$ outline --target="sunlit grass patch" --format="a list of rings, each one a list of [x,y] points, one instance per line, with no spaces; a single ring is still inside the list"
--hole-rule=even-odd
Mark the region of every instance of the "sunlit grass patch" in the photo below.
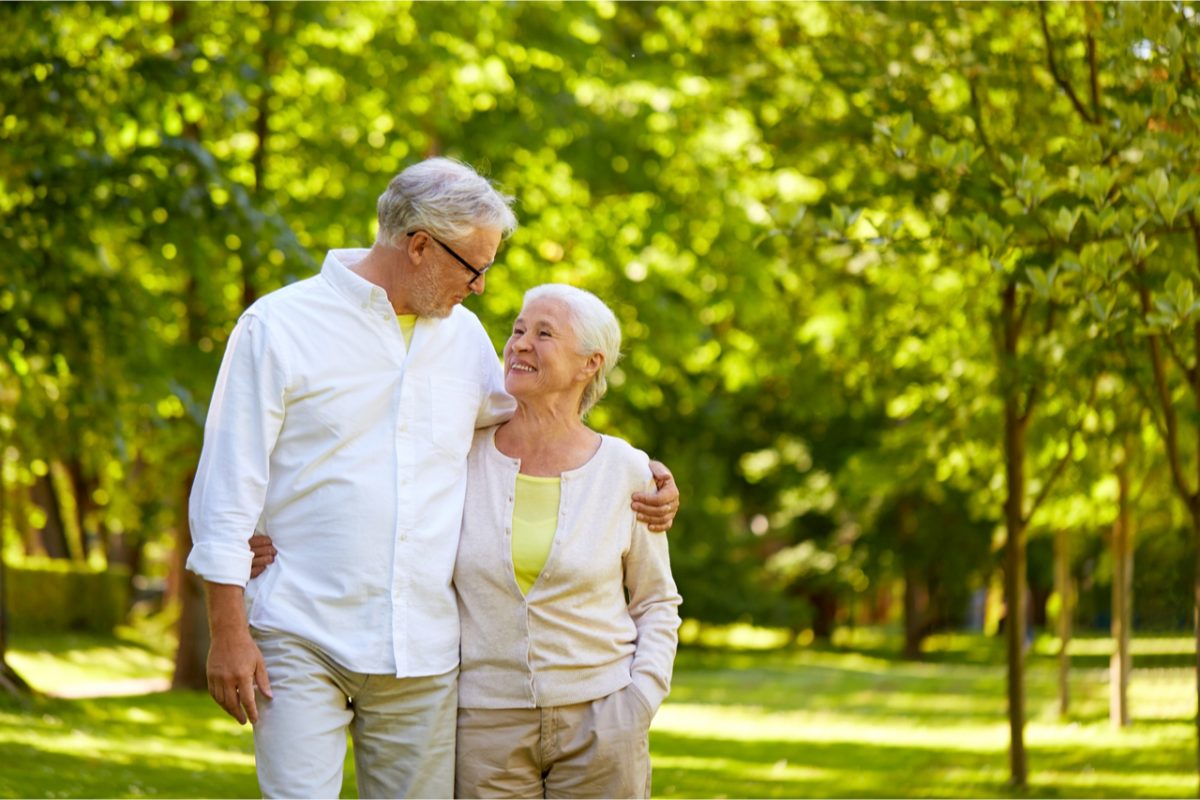
[[[682,644],[703,646],[713,648],[727,648],[739,650],[758,650],[775,649],[790,643],[792,636],[786,629],[762,627],[741,623],[726,625],[705,625],[694,619],[685,619],[679,628],[679,639]]]
[[[721,648],[682,647],[678,657],[672,694],[656,718],[651,734],[655,797],[1010,797],[1004,667],[1001,659],[981,660],[995,642],[964,637],[940,643],[945,660],[901,661],[884,647],[858,652],[833,647]],[[44,697],[24,702],[0,700],[0,797],[189,796],[224,797],[257,796],[251,731],[232,722],[203,692],[169,692],[136,697],[65,700]],[[1129,693],[1135,724],[1121,731],[1109,726],[1107,670],[1095,668],[1074,669],[1071,674],[1072,707],[1067,720],[1058,718],[1056,660],[1033,654],[1026,677],[1030,797],[1194,797],[1194,672],[1184,668],[1135,669]],[[64,680],[123,679],[170,671],[162,653],[121,638],[44,637],[19,640],[17,652]],[[348,754],[343,796],[354,796],[352,756]]]
[[[152,679],[169,676],[173,665],[169,657],[148,647],[134,638],[100,637],[77,634],[50,634],[36,635],[24,634],[14,639],[7,654],[9,662],[31,686],[40,691],[51,692],[83,684]]]
[[[822,797],[1010,797],[1004,666],[999,659],[982,660],[994,641],[972,642],[967,636],[941,643],[942,652],[957,652],[950,660],[910,663],[887,659],[883,649],[864,654],[807,648],[792,648],[752,653],[685,648],[680,652],[672,695],[656,719],[652,735],[657,796]],[[1147,722],[1116,731],[1107,723],[1107,671],[1093,668],[1072,671],[1073,708],[1068,720],[1058,721],[1056,662],[1034,657],[1027,668],[1027,743],[1032,797],[1178,797],[1194,795],[1193,730],[1186,709],[1194,706],[1192,675],[1188,670],[1135,670],[1131,686],[1134,714]]]

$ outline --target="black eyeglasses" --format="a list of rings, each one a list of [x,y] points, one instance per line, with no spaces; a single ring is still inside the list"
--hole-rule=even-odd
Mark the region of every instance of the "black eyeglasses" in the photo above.
[[[431,239],[438,244],[472,274],[472,279],[467,283],[468,288],[474,288],[474,284],[489,270],[492,264],[485,265],[482,269],[478,269],[473,266],[449,246],[427,231],[418,230],[409,232],[407,236],[411,237],[421,232],[425,233]]]

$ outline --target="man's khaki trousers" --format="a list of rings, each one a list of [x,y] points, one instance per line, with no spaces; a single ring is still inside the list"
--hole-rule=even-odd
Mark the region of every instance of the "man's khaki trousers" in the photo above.
[[[458,752],[454,796],[461,798],[649,798],[651,778],[648,732],[653,713],[648,702],[633,684],[595,701],[563,706],[527,709],[458,709]]]
[[[274,700],[257,693],[259,720],[254,729],[256,764],[260,788],[265,797],[312,798],[337,798],[341,790],[348,729],[353,740],[358,793],[363,798],[450,797],[453,790],[458,668],[439,676],[411,678],[354,673],[340,667],[309,642],[292,636],[253,630],[254,637],[263,655]]]

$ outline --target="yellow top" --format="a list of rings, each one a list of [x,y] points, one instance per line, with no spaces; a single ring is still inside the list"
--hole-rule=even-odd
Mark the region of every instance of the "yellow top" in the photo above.
[[[407,347],[411,347],[412,336],[418,316],[414,314],[405,314],[403,315],[396,315]]]
[[[527,594],[545,565],[557,527],[561,482],[559,477],[540,477],[518,474],[515,489],[512,526],[512,556],[514,575],[523,595]]]

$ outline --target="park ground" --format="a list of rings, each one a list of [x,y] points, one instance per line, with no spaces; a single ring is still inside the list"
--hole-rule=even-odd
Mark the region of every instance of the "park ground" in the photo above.
[[[671,696],[654,721],[651,737],[655,797],[1080,797],[1195,797],[1194,675],[1189,636],[1143,636],[1134,641],[1135,666],[1131,686],[1132,727],[1117,731],[1108,723],[1107,638],[1081,638],[1072,643],[1071,707],[1066,718],[1059,717],[1054,639],[1038,638],[1029,657],[1026,741],[1031,772],[1027,795],[1008,788],[1006,708],[1002,642],[977,635],[944,635],[929,640],[926,659],[918,663],[897,660],[895,639],[880,631],[840,632],[831,646],[797,646],[766,630],[698,631],[686,625]],[[10,642],[9,660],[41,694],[30,700],[0,699],[0,797],[257,797],[250,731],[224,716],[204,693],[160,691],[170,675],[169,649],[143,631],[121,629],[116,636],[25,635]],[[352,765],[349,758],[344,796],[354,796]]]

